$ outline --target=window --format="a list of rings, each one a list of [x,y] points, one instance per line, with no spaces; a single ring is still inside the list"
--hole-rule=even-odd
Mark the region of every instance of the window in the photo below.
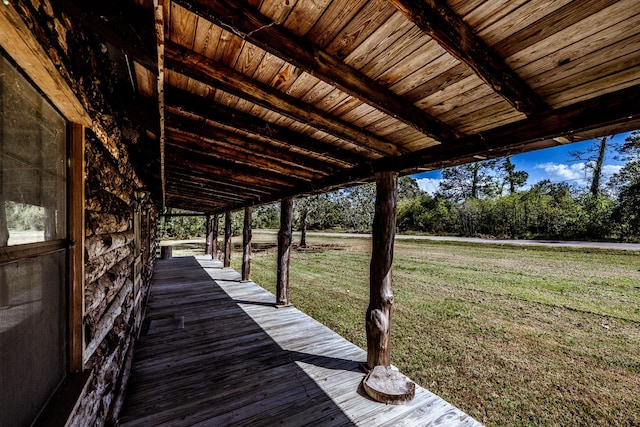
[[[66,310],[67,166],[66,122],[46,100],[18,71],[11,63],[0,55],[0,385],[0,425],[22,426],[31,424],[66,374],[67,359],[66,342],[67,329]]]

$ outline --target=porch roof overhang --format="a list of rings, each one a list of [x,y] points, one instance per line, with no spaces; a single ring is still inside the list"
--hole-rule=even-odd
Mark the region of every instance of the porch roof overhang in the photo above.
[[[376,171],[393,170],[404,173],[441,168],[475,160],[513,154],[640,128],[640,3],[635,0],[542,1],[328,0],[324,1],[126,0],[98,3],[64,0],[57,3],[74,23],[97,35],[130,83],[130,90],[119,95],[123,113],[146,132],[148,141],[138,147],[138,161],[154,195],[168,206],[214,213],[345,186],[370,179]]]

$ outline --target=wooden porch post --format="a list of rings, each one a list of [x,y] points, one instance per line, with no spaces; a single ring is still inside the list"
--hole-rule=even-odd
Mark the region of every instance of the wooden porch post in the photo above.
[[[392,268],[396,218],[397,180],[398,174],[394,172],[377,172],[375,176],[376,182],[376,194],[375,211],[372,232],[372,255],[370,267],[370,300],[366,315],[367,347],[367,365],[371,369],[378,365],[390,366],[391,337],[390,332],[392,307],[394,299],[392,292]]]
[[[211,225],[211,217],[208,213],[206,216],[206,230],[205,234],[206,238],[205,243],[205,255],[210,255],[212,252],[212,245],[211,238],[212,240]]]
[[[218,242],[219,226],[219,215],[215,213],[213,221],[212,234],[212,259],[214,260],[218,260],[219,254]]]
[[[292,239],[293,198],[285,198],[281,201],[280,224],[280,229],[278,233],[277,277],[276,292],[276,306],[285,306],[289,305],[289,277],[290,255],[290,250]]]
[[[251,250],[252,228],[252,207],[246,206],[244,212],[243,240],[243,250],[242,271],[241,275],[242,277],[242,281],[250,281],[250,270]]]
[[[376,172],[376,193],[375,212],[372,233],[372,255],[370,267],[370,300],[366,315],[367,349],[367,365],[370,370],[363,382],[363,386],[368,395],[378,401],[390,404],[400,404],[412,400],[415,394],[415,383],[390,366],[391,342],[391,317],[394,298],[392,291],[392,267],[396,220],[397,182],[398,172]]]
[[[231,212],[225,212],[225,229],[224,252],[224,259],[223,266],[226,268],[230,267],[231,258],[232,230],[232,219]]]

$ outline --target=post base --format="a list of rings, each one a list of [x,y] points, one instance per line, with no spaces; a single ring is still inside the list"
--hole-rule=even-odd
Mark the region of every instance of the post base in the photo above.
[[[415,384],[396,369],[389,366],[385,366],[377,365],[366,376],[363,381],[363,385],[365,390],[370,397],[379,402],[398,405],[411,401],[415,395]]]

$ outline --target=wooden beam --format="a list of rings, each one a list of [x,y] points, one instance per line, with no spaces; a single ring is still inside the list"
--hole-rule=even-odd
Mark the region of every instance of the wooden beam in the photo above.
[[[182,181],[186,180],[206,186],[212,186],[223,191],[232,194],[241,191],[246,192],[250,195],[257,197],[264,196],[279,188],[261,185],[256,184],[252,186],[248,183],[233,180],[233,178],[226,177],[219,175],[208,176],[202,172],[170,167],[168,170],[169,177],[178,181]]]
[[[20,16],[12,2],[5,2],[0,8],[0,45],[15,62],[18,66],[24,70],[35,84],[56,107],[68,121],[90,127],[92,123],[90,116],[60,73],[57,67],[37,40],[30,29]]]
[[[244,175],[247,179],[251,179],[256,184],[264,180],[270,183],[286,187],[291,187],[306,181],[284,174],[279,174],[264,170],[257,167],[249,166],[217,158],[213,155],[207,157],[183,150],[172,145],[167,147],[166,157],[169,162],[184,162],[184,165],[195,170],[200,170],[204,172],[222,172],[229,176]]]
[[[372,254],[370,266],[370,293],[369,304],[366,314],[367,358],[367,366],[371,369],[378,365],[390,366],[391,346],[391,317],[394,298],[392,291],[392,268],[396,221],[397,181],[398,172],[377,172],[375,176],[376,180],[376,194],[375,211],[372,232]]]
[[[292,239],[293,197],[282,199],[280,213],[280,228],[278,234],[277,272],[276,295],[276,306],[286,306],[290,304],[289,297],[289,280],[290,254]]]
[[[517,110],[529,115],[545,111],[549,108],[540,97],[512,70],[505,63],[484,41],[474,33],[472,29],[443,2],[434,0],[388,0],[411,21],[423,31],[437,42],[453,56],[470,67],[484,81],[498,93]]]
[[[232,219],[231,212],[227,211],[225,214],[224,242],[224,260],[223,264],[224,268],[230,268],[231,256],[232,234]]]
[[[166,130],[167,138],[169,144],[206,155],[214,154],[219,158],[259,167],[263,169],[307,179],[319,176],[325,176],[337,170],[330,165],[311,158],[307,158],[301,154],[297,155],[290,151],[278,148],[223,129],[219,129],[204,123],[191,120],[185,120],[177,127],[171,122]]]
[[[166,181],[165,166],[165,144],[166,140],[165,131],[165,111],[164,98],[165,76],[165,52],[164,17],[163,0],[153,0],[157,51],[157,88],[158,106],[160,122],[159,124],[160,162],[160,170],[162,201],[162,207],[165,208]]]
[[[244,99],[298,121],[350,142],[360,148],[359,153],[371,157],[376,157],[375,154],[393,156],[402,154],[405,150],[391,142],[370,132],[365,131],[353,125],[268,85],[252,79],[233,69],[225,66],[191,50],[167,40],[166,49],[166,66],[170,69],[198,81]]]
[[[315,139],[282,126],[262,120],[250,114],[229,108],[214,101],[206,99],[172,87],[166,87],[167,106],[171,106],[168,111],[184,114],[189,114],[224,125],[228,126],[272,140],[330,158],[341,163],[346,167],[354,165],[367,159],[366,157]]]
[[[419,131],[440,141],[445,142],[456,138],[456,132],[447,125],[418,108],[376,81],[332,56],[259,13],[245,3],[227,0],[174,0],[174,2],[221,27],[229,30],[234,34],[331,85],[336,87],[353,97],[413,127]]]
[[[246,206],[244,210],[243,238],[243,254],[241,274],[242,281],[249,281],[250,279],[251,246],[252,232],[252,206]]]
[[[84,263],[85,215],[84,207],[85,201],[85,149],[84,128],[81,124],[71,123],[69,127],[69,140],[68,207],[68,224],[69,239],[71,243],[68,256],[69,274],[69,289],[68,293],[69,309],[69,372],[74,373],[81,372],[84,367],[84,314],[85,308],[84,283],[85,261]]]

